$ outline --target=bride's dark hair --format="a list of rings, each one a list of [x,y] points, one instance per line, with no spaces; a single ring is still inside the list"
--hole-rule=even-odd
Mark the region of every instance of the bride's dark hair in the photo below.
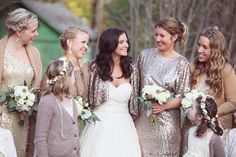
[[[123,30],[115,28],[110,28],[102,32],[101,36],[100,36],[98,48],[99,52],[97,56],[96,57],[95,61],[98,68],[98,74],[100,78],[104,81],[108,81],[106,80],[112,81],[113,79],[111,76],[113,70],[114,64],[113,60],[112,55],[118,46],[119,38],[122,34],[125,34],[127,38],[128,39],[128,38],[127,33]],[[123,73],[121,77],[128,78],[131,76],[132,70],[132,65],[131,67],[132,60],[130,56],[121,56],[120,65],[122,72]],[[130,48],[128,46],[128,53]],[[128,40],[128,44],[129,44],[129,40]]]

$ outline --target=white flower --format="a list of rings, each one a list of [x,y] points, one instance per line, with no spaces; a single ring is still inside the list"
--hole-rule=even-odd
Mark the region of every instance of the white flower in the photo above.
[[[159,95],[157,97],[157,101],[158,99],[159,104],[163,104],[163,103],[167,102],[167,100],[168,98],[166,93],[164,92],[162,92],[156,95]]]
[[[155,94],[157,91],[157,86],[155,85],[145,85],[142,91],[143,94],[142,95],[143,98],[147,97],[145,96],[147,95],[151,96],[155,95]]]
[[[27,86],[15,86],[14,91],[14,95],[17,96],[21,96],[22,95],[23,96],[28,95],[29,91]]]
[[[90,105],[87,103],[85,103],[84,106],[87,107]]]
[[[21,108],[22,111],[28,111],[30,109],[29,106],[25,105],[22,105]]]
[[[186,99],[190,100],[194,99],[194,94],[190,92],[188,93],[187,93],[184,95]]]
[[[76,104],[77,107],[78,113],[78,115],[81,115],[83,110],[83,106],[76,102],[77,106]]]
[[[22,106],[25,102],[25,100],[21,98],[17,101],[17,105],[20,106]]]
[[[90,118],[92,114],[91,111],[87,110],[88,109],[83,109],[83,114],[82,112],[81,118],[82,120],[89,119]]]
[[[81,97],[77,97],[76,100],[78,103],[82,105],[83,103],[83,98]]]
[[[183,108],[190,108],[192,106],[192,102],[191,99],[189,99],[183,98],[181,102]]]
[[[27,106],[33,106],[34,103],[30,100],[26,100],[25,102]]]
[[[36,97],[35,98],[35,94],[30,93],[28,96],[28,99],[33,102],[34,102]]]

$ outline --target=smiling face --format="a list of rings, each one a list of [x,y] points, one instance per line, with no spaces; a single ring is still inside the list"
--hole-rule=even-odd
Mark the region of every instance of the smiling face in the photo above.
[[[124,33],[120,35],[119,38],[117,48],[115,50],[113,54],[119,56],[127,56],[128,54],[128,47],[129,49],[128,39],[125,33]]]
[[[83,32],[78,32],[76,36],[76,38],[72,39],[68,39],[71,41],[69,47],[69,48],[71,51],[71,55],[76,58],[79,59],[81,59],[85,54],[87,52],[88,48],[89,37],[87,33]]]
[[[163,28],[157,27],[155,29],[155,38],[157,46],[159,51],[162,52],[168,51],[170,49],[174,47],[174,44],[177,38],[177,35],[173,36],[165,30]]]
[[[37,30],[38,26],[38,22],[39,21],[35,20],[31,22],[26,29],[19,32],[16,32],[16,33],[18,36],[20,40],[23,45],[28,44],[32,44],[33,41],[38,34]]]
[[[200,36],[198,43],[197,54],[198,52],[198,58],[199,62],[208,62],[211,56],[210,40],[206,37],[204,36]]]

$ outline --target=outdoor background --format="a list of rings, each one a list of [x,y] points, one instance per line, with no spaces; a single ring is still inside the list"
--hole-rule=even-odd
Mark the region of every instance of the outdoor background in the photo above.
[[[172,16],[186,23],[189,28],[190,33],[187,45],[183,49],[178,48],[179,52],[191,61],[194,57],[198,39],[201,31],[209,26],[218,25],[225,36],[226,37],[229,51],[229,57],[232,64],[236,64],[236,0],[151,0],[0,0],[0,37],[3,37],[5,33],[4,26],[4,19],[9,11],[10,11],[17,7],[22,7],[30,10],[38,15],[40,20],[39,35],[34,44],[40,50],[44,65],[44,69],[49,61],[63,54],[59,42],[58,37],[70,24],[76,25],[85,29],[89,32],[90,38],[89,52],[86,57],[86,59],[91,59],[96,55],[97,41],[98,37],[103,30],[109,27],[116,27],[121,28],[127,31],[130,41],[131,50],[130,53],[134,60],[142,49],[150,47],[155,47],[154,38],[154,25],[163,17],[168,16]]]

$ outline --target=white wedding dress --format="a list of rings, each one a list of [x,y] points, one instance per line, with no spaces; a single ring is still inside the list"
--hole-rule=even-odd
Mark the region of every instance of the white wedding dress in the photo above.
[[[94,112],[98,117],[102,121],[97,121],[94,125],[93,123],[86,125],[81,138],[81,157],[141,157],[141,150],[136,129],[133,121],[129,113],[128,107],[128,103],[132,90],[132,86],[128,83],[123,83],[118,88],[109,83],[109,100],[100,106],[96,108]]]
[[[9,157],[17,157],[15,145],[14,143],[12,134],[10,130],[2,128],[0,128],[0,156]]]

